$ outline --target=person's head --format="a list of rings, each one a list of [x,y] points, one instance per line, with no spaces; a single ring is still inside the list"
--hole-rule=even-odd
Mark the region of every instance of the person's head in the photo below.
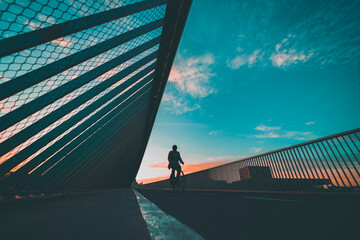
[[[177,146],[175,145],[173,145],[172,148],[175,152],[177,150]]]

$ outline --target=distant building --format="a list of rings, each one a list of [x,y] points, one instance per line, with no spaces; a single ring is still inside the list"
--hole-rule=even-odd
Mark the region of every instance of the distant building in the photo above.
[[[263,179],[271,179],[272,177],[271,172],[269,167],[263,166],[246,166],[248,167],[240,168],[239,170],[240,174],[240,178],[241,180],[258,179],[262,178]]]

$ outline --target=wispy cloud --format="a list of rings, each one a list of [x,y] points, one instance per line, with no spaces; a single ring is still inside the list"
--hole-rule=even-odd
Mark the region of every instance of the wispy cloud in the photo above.
[[[266,133],[255,135],[255,138],[280,138],[281,136],[272,132],[267,132],[269,133]]]
[[[51,17],[52,16],[47,16],[43,14],[39,14],[37,15],[39,20],[43,22],[45,22],[52,25],[56,23],[55,18]]]
[[[51,42],[56,44],[62,47],[68,47],[72,44],[74,43],[69,39],[67,38],[60,38],[58,39],[52,40]]]
[[[244,65],[248,65],[246,66],[251,67],[258,61],[263,59],[264,53],[257,49],[250,54],[248,55],[244,54],[236,56],[232,59],[228,59],[227,62],[227,66],[232,69],[237,69]],[[237,47],[237,51],[241,52],[243,49],[239,47]]]
[[[269,132],[270,131],[279,130],[282,128],[279,126],[267,126],[263,124],[262,124],[258,126],[254,129],[261,131]]]
[[[52,16],[47,16],[43,14],[40,13],[35,16],[36,17],[30,20],[31,21],[27,20],[24,23],[24,25],[32,30],[36,30],[40,28],[46,27],[52,25],[56,23],[55,18],[51,17]]]
[[[271,55],[269,59],[272,61],[273,66],[278,67],[284,67],[301,62],[306,62],[309,58],[313,56],[313,53],[311,52],[307,54],[306,55],[302,49],[302,51],[298,51],[295,49],[288,46],[288,38],[284,38],[281,43],[278,43],[275,47],[275,52]],[[291,35],[288,36],[291,37]]]
[[[230,32],[228,39],[234,39],[234,50],[241,49],[246,53],[245,56],[256,49],[261,49],[265,54],[262,61],[257,62],[258,65],[265,65],[283,69],[291,67],[299,66],[303,64],[310,65],[315,68],[323,68],[330,65],[337,66],[341,65],[346,66],[346,69],[359,66],[360,56],[359,32],[360,20],[358,16],[360,6],[358,1],[348,1],[344,2],[335,0],[309,2],[305,1],[298,2],[295,8],[289,8],[289,1],[250,1],[234,1],[234,6],[228,4],[228,10],[232,15],[232,21],[239,26],[238,31]],[[259,3],[263,8],[248,7],[255,2]],[[261,20],[259,21],[258,16],[261,11]],[[266,8],[266,14],[262,9]],[[236,65],[228,65],[235,67]]]
[[[262,147],[256,148],[255,147],[251,149],[255,152],[253,153],[258,153],[262,151],[264,149]]]
[[[296,140],[310,140],[316,138],[316,135],[311,132],[307,131],[306,132],[298,131],[294,131],[284,130],[279,126],[267,126],[263,124],[261,124],[254,129],[263,133],[260,134],[256,134],[251,136],[252,137],[264,139],[267,138],[288,138]]]
[[[215,89],[212,86],[210,80],[211,77],[215,76],[215,72],[214,74],[211,67],[215,64],[214,56],[209,53],[204,55],[196,57],[191,57],[186,59],[179,55],[177,61],[175,65],[172,69],[169,78],[169,83],[175,83],[177,90],[181,92],[190,94],[194,98],[204,98],[210,94],[215,93]]]
[[[197,110],[201,108],[199,104],[195,103],[192,103],[184,97],[179,95],[175,96],[174,94],[178,94],[173,92],[171,93],[166,93],[163,95],[162,102],[167,110],[175,114],[180,115],[189,112]]]
[[[37,22],[32,22],[26,21],[24,24],[25,26],[32,30],[36,30],[36,29],[40,28],[41,24]]]
[[[316,123],[312,121],[307,122],[304,124],[308,125],[312,125]]]
[[[211,94],[214,94],[216,91],[211,81],[211,77],[215,76],[212,69],[215,63],[215,57],[209,53],[204,55],[185,58],[180,54],[177,57],[175,65],[172,69],[169,78],[169,84],[167,92],[163,97],[162,102],[166,110],[178,115],[201,109],[200,102],[201,99],[206,97]]]
[[[290,34],[279,43],[274,46],[276,52],[269,48],[257,49],[253,51],[248,54],[242,53],[247,50],[240,47],[236,47],[236,51],[244,54],[240,54],[231,59],[226,60],[227,66],[232,69],[237,69],[243,66],[253,67],[256,63],[260,63],[264,65],[264,66],[268,65],[269,59],[274,67],[279,67],[283,68],[289,66],[289,65],[307,61],[313,56],[313,52],[311,51],[307,53],[303,50],[298,51],[290,42],[289,39],[294,39],[295,35]]]
[[[215,136],[220,134],[223,132],[220,130],[213,130],[215,131],[210,131],[209,134],[211,136]]]

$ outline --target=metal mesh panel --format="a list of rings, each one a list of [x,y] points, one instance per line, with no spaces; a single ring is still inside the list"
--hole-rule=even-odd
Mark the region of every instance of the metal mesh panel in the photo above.
[[[2,23],[0,30],[1,37],[9,37],[41,28],[49,26],[53,24],[57,24],[83,17],[100,12],[109,10],[142,1],[140,0],[106,1],[72,0],[54,1],[48,0],[41,1],[1,1],[0,10],[3,12]]]
[[[44,65],[58,60],[92,46],[110,39],[120,34],[136,28],[150,22],[164,17],[165,9],[165,5],[160,6],[137,13],[96,26],[76,33],[52,40],[52,41],[9,55],[1,59],[1,69],[3,81],[9,81],[28,72],[39,68]],[[0,6],[4,11],[2,15],[2,20],[0,33],[2,38],[7,38],[14,35],[46,27],[66,21],[107,10],[112,9],[124,4],[122,1],[112,1],[111,6],[104,7],[107,1],[64,1],[59,5],[51,5],[51,3],[60,2],[52,0],[35,2],[29,1],[21,6],[17,4],[22,1],[7,2],[1,1]],[[57,18],[53,15],[53,11],[62,11],[59,7],[68,4],[68,8],[63,7],[64,14]],[[18,11],[9,12],[15,7]],[[91,68],[92,64],[86,64],[86,67]],[[127,4],[135,2],[126,0]],[[35,12],[30,15],[29,12]]]
[[[99,152],[108,152],[116,138],[121,147],[121,154],[136,157],[140,161],[152,124],[153,116],[149,114],[150,107],[156,111],[158,106],[151,102],[162,95],[151,98],[156,86],[164,89],[164,84],[153,85],[155,70],[163,64],[158,62],[158,56],[169,55],[165,52],[159,53],[160,43],[175,39],[177,44],[170,49],[165,45],[164,49],[174,55],[180,37],[177,33],[182,31],[191,2],[173,0],[171,10],[167,10],[167,0],[122,0],[116,1],[96,0],[92,1],[52,0],[38,0],[36,1],[0,1],[0,8],[0,186],[3,190],[17,185],[19,189],[25,189],[24,185],[36,187],[45,182],[38,177],[47,175],[56,176],[51,179],[53,189],[64,183],[64,175],[76,178],[67,171],[78,174],[87,169],[88,175],[102,177],[94,168],[106,172],[106,168],[119,161],[115,157],[105,162],[94,156],[93,150]],[[181,22],[176,33],[164,32],[165,12],[169,11],[168,27]],[[139,147],[130,154],[123,152],[134,140]],[[79,187],[88,185],[76,175],[78,180],[84,184],[75,183]],[[178,12],[185,12],[185,17],[180,20]],[[129,119],[137,120],[137,125],[128,123]],[[92,144],[100,139],[107,144]],[[170,69],[166,69],[165,75],[158,72],[166,77]],[[92,165],[92,171],[87,167]],[[138,120],[135,116],[142,116]],[[123,132],[117,130],[125,128]]]

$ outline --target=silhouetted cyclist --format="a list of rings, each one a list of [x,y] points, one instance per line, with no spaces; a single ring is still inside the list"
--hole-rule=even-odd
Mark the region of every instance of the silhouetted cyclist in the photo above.
[[[174,144],[172,148],[173,150],[169,152],[168,157],[169,164],[167,168],[172,169],[172,170],[170,178],[170,182],[172,185],[176,182],[174,181],[179,178],[180,173],[181,171],[181,167],[179,163],[184,164],[180,156],[180,154],[177,150],[177,146],[175,145]],[[177,172],[176,175],[176,179],[175,178],[175,171]]]

